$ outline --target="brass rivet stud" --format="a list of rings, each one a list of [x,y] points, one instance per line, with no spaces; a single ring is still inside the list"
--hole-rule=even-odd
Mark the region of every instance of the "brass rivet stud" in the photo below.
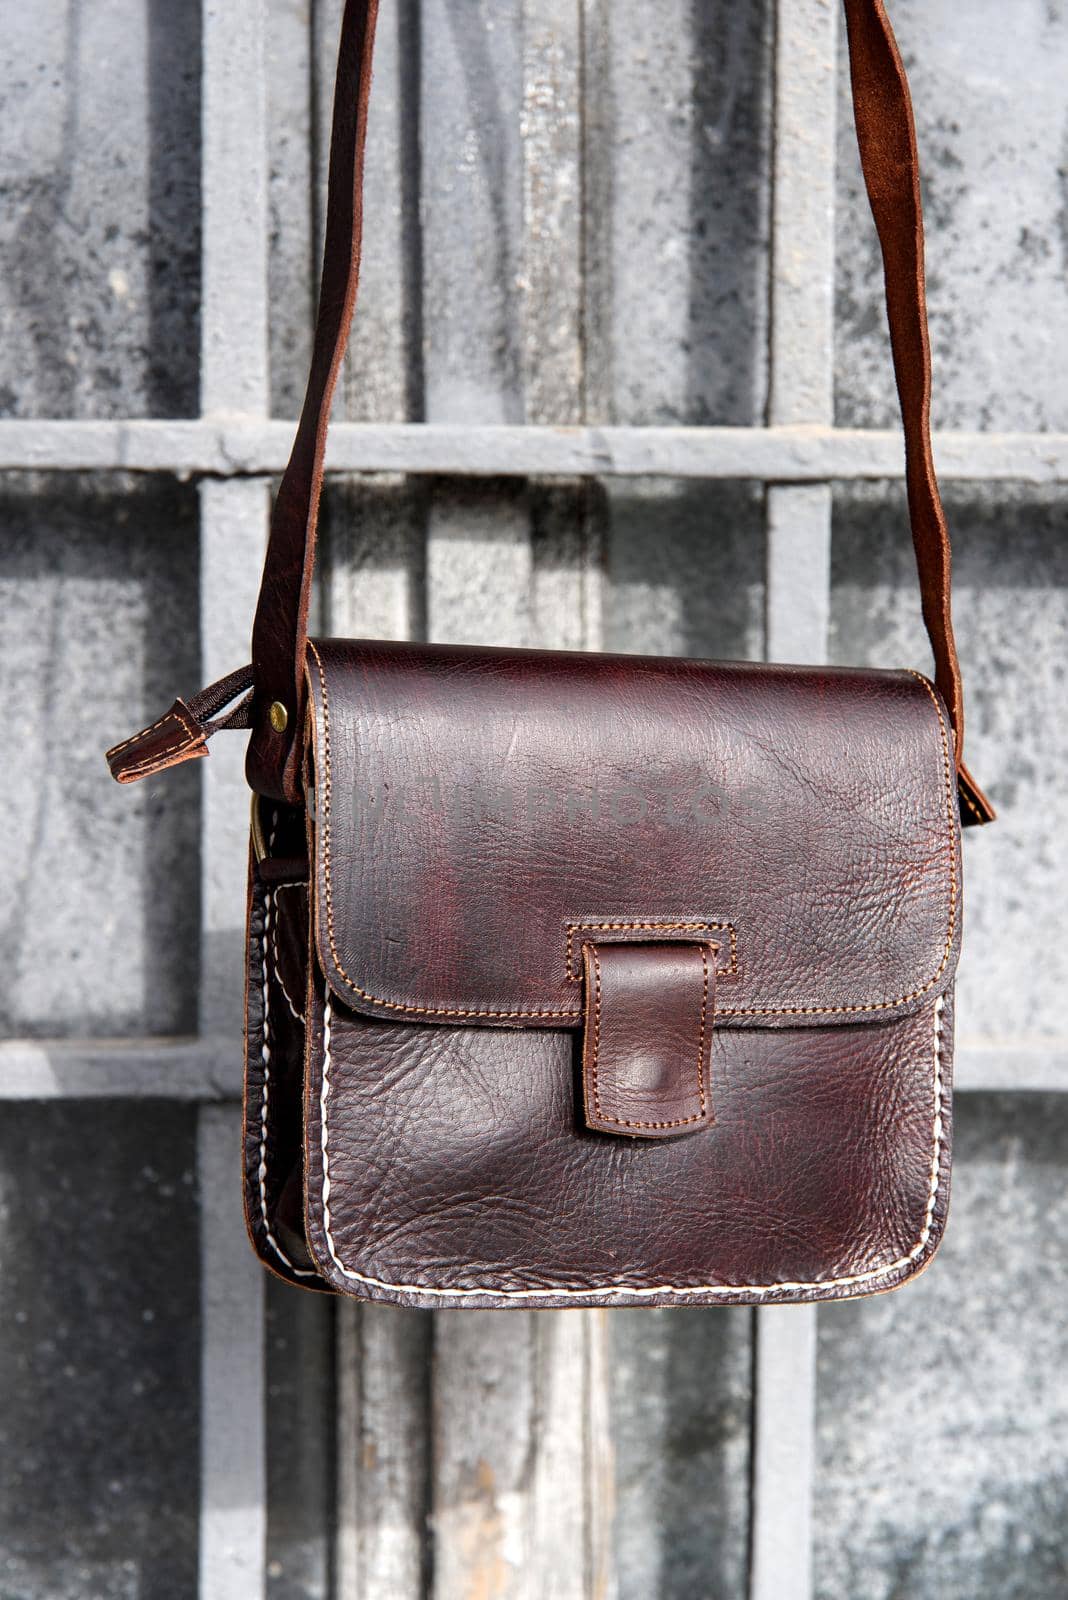
[[[277,700],[271,703],[269,710],[269,719],[272,727],[276,732],[281,733],[285,731],[288,724],[288,712],[286,706],[281,702]]]

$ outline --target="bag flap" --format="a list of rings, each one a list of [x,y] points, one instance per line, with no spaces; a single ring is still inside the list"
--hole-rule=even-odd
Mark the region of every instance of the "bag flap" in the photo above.
[[[929,682],[917,673],[352,641],[322,641],[308,647],[317,949],[329,983],[343,1003],[370,1015],[464,1025],[574,1027],[581,1025],[583,944],[614,939],[693,939],[716,947],[716,1026],[877,1021],[915,1008],[947,988],[956,965],[960,920],[959,832],[947,717]]]

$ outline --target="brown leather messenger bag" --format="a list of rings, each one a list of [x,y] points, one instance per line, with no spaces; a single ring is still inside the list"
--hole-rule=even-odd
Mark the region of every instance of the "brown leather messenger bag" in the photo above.
[[[347,0],[335,97],[324,264],[310,378],[292,455],[277,496],[253,633],[252,662],[108,752],[112,775],[127,783],[206,752],[217,728],[250,728],[247,771],[254,798],[248,924],[244,1203],[254,1249],[280,1277],[310,1288],[411,1305],[505,1307],[773,1302],[842,1298],[896,1287],[929,1263],[943,1231],[948,1201],[954,976],[961,938],[961,826],[992,820],[993,810],[963,765],[963,701],[950,612],[950,547],[930,449],[930,380],[918,159],[907,81],[882,0],[845,0],[855,120],[864,174],[883,255],[892,352],[904,426],[908,504],[935,681],[921,673],[307,638],[328,415],[355,302],[362,232],[361,181],[377,0]]]

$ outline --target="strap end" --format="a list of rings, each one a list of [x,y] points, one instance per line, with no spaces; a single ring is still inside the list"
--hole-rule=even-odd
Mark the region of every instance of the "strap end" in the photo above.
[[[208,730],[199,723],[186,704],[177,698],[169,711],[159,720],[108,750],[105,758],[112,776],[120,784],[129,784],[188,760],[207,756]]]
[[[195,694],[188,703],[179,698],[160,719],[106,751],[106,758],[112,777],[119,783],[128,784],[189,760],[208,756],[207,742],[220,729],[246,729],[250,726],[252,667],[246,665]]]
[[[961,827],[986,825],[996,819],[997,814],[993,806],[963,764],[957,770]]]

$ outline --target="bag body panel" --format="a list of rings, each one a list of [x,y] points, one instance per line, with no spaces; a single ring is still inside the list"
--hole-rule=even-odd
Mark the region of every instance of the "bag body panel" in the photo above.
[[[307,881],[271,856],[272,828],[251,873],[245,1183],[249,1227],[260,1256],[290,1283],[406,1305],[507,1307],[767,1303],[842,1298],[893,1288],[924,1268],[939,1244],[948,1202],[953,975],[960,939],[959,825],[943,710],[919,675],[326,642],[312,647]],[[712,952],[717,969],[709,1080],[714,1122],[682,1137],[622,1139],[583,1124],[583,947],[587,941],[690,939]],[[686,834],[599,815],[588,802],[602,767],[620,779],[628,761],[678,784],[696,767],[716,773],[724,804]],[[570,830],[542,817],[471,818],[440,793],[445,783],[481,782],[503,750],[526,774],[570,785],[580,799]],[[350,964],[428,983],[430,999],[496,1000],[506,975],[527,1003],[519,1016],[493,1004],[471,1008],[363,996],[338,960],[342,946]],[[437,779],[440,805],[390,815],[398,785]],[[382,783],[383,805],[363,807],[357,786]],[[295,811],[279,848],[299,850]]]
[[[952,990],[906,1019],[815,1029],[723,1029],[714,1039],[711,1065],[716,1125],[693,1136],[659,1142],[616,1140],[584,1129],[576,1109],[576,1037],[560,1030],[510,1030],[379,1022],[340,1006],[321,976],[309,994],[311,1027],[305,1112],[306,1238],[322,1274],[339,1292],[411,1306],[526,1307],[762,1303],[840,1299],[896,1287],[928,1264],[940,1240],[947,1210],[951,1148]]]

